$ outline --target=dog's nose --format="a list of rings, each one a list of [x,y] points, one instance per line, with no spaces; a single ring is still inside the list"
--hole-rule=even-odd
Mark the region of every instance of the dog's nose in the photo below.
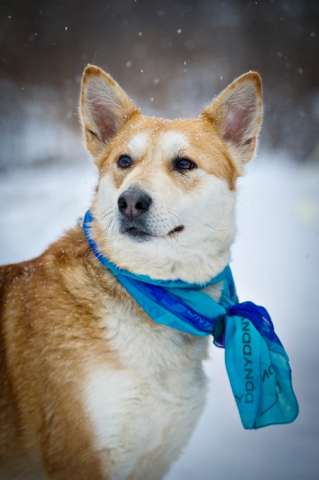
[[[148,211],[152,203],[152,198],[145,192],[137,188],[130,188],[121,194],[118,200],[118,208],[122,215],[129,219],[134,219],[141,216]]]

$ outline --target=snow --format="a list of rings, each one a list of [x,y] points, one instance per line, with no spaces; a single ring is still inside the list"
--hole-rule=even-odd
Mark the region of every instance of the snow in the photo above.
[[[240,297],[265,305],[271,313],[277,332],[284,343],[290,356],[295,388],[300,404],[300,415],[295,423],[287,426],[270,427],[256,431],[243,431],[225,372],[222,350],[212,347],[211,358],[205,366],[210,380],[210,389],[206,409],[188,447],[167,476],[165,480],[223,480],[244,480],[267,479],[294,480],[318,478],[319,464],[318,448],[319,424],[317,411],[319,403],[318,377],[319,359],[317,343],[319,338],[319,302],[317,274],[316,269],[319,265],[319,168],[314,166],[300,166],[277,155],[263,154],[248,170],[248,175],[240,180],[238,212],[238,237],[233,249],[232,265]],[[0,178],[0,198],[2,221],[0,244],[0,264],[23,260],[38,254],[76,221],[89,205],[94,190],[95,170],[87,162],[69,166],[37,167],[2,174]]]

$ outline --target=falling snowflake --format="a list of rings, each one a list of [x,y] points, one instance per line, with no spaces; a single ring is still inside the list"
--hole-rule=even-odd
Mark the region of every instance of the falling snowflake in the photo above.
[[[130,60],[128,60],[125,65],[127,68],[131,68],[132,66],[132,61]]]
[[[182,29],[180,28],[177,29],[177,34],[181,34],[182,33]]]

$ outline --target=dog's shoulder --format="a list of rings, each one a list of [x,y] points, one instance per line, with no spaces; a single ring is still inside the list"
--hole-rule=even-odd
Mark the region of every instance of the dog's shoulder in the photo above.
[[[32,335],[33,344],[39,339],[51,338],[58,330],[62,339],[65,332],[72,331],[74,335],[80,337],[95,338],[98,319],[103,313],[108,305],[126,300],[132,302],[112,275],[96,259],[88,247],[81,228],[78,226],[68,231],[48,248],[41,256],[29,261],[0,267],[0,316],[3,330],[15,338],[20,337],[24,343]]]

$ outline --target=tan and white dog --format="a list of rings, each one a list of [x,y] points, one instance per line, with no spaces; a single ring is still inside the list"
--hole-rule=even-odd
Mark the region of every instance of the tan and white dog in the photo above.
[[[208,339],[195,337],[153,323],[91,253],[79,225],[68,232],[39,257],[28,262],[0,267],[0,478],[84,480],[117,479],[161,479],[187,443],[204,406],[206,386],[202,363],[207,356]],[[91,230],[101,251],[115,263],[131,271],[156,278],[203,282],[218,274],[229,261],[235,229],[236,180],[254,154],[262,120],[262,81],[257,73],[249,72],[233,82],[196,118],[172,120],[144,116],[115,81],[98,67],[88,66],[83,73],[80,111],[86,145],[95,160],[99,172],[97,188],[91,207],[95,219]],[[217,287],[210,294],[218,296]]]

